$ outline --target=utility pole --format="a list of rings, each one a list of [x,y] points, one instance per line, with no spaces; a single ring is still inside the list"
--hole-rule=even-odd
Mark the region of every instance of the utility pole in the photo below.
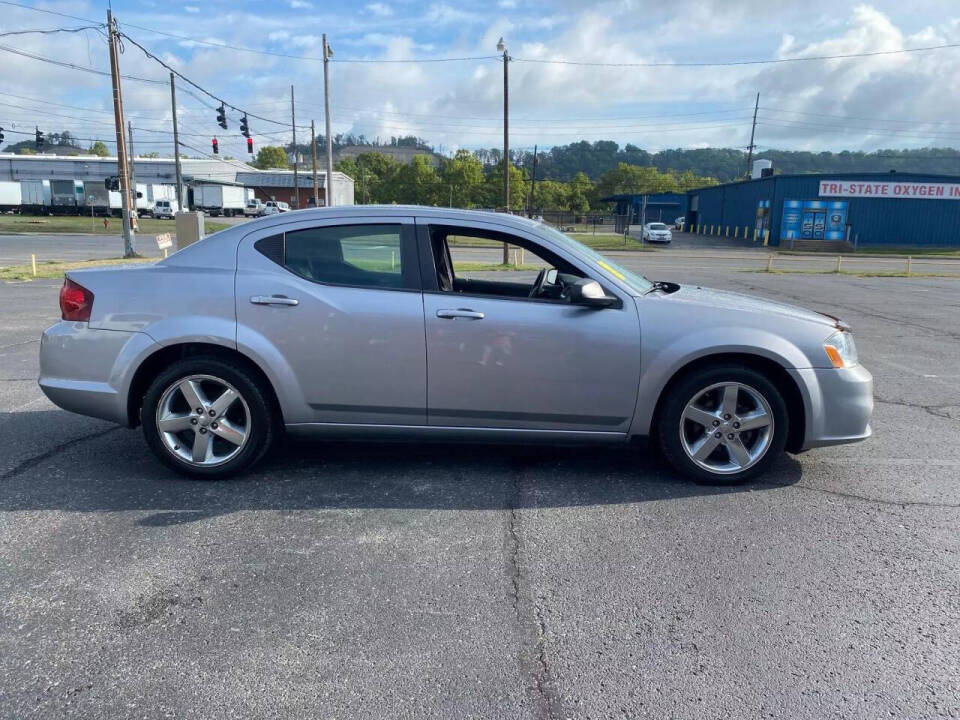
[[[329,75],[329,62],[334,52],[327,42],[327,35],[323,33],[322,38],[324,70],[324,88],[326,148],[325,206],[330,207],[334,205],[333,199],[334,195],[333,190],[334,183],[333,174],[332,139],[330,108]]]
[[[107,26],[109,37],[109,51],[112,83],[117,151],[118,174],[120,183],[123,225],[123,256],[127,258],[135,256],[135,238],[131,221],[130,206],[129,177],[127,171],[127,152],[124,129],[124,123],[120,77],[117,53],[117,31],[111,10],[107,9]]]
[[[137,192],[136,188],[135,169],[135,153],[134,149],[132,121],[128,120],[128,135],[129,169],[131,189],[131,205],[132,209],[131,216],[131,222],[136,225],[138,214]]]
[[[175,159],[176,185],[176,193],[179,211],[185,211],[183,192],[182,171],[180,159],[178,132],[178,125],[176,103],[175,84],[174,73],[170,72],[170,77],[173,131]]]
[[[530,203],[528,209],[528,216],[532,216],[536,209],[535,204],[535,188],[537,176],[538,162],[538,146],[535,144],[533,163]]]
[[[295,106],[294,97],[294,86],[291,84],[291,113],[292,135],[293,160],[294,172],[294,209],[299,209],[298,159],[298,152],[296,140]]]
[[[319,189],[317,163],[317,154],[315,130],[315,124],[314,120],[311,120],[311,139],[312,161],[313,191],[314,203],[315,207],[319,205]]]
[[[747,175],[751,175],[751,168],[753,153],[755,147],[754,142],[760,95],[758,91],[756,99],[751,131],[750,142],[748,147],[747,166]]]
[[[509,93],[508,70],[509,57],[508,50],[501,37],[497,45],[497,50],[503,53],[503,74],[504,88],[503,97],[504,101],[503,140],[504,186],[504,198],[505,212],[510,213],[510,199],[509,176],[510,163],[509,150]],[[509,264],[509,248],[507,243],[503,243],[503,256],[502,260],[504,265]]]

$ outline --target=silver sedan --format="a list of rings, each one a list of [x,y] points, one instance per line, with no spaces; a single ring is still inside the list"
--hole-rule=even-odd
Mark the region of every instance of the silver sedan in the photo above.
[[[334,436],[539,442],[622,443],[649,436],[676,470],[702,482],[738,482],[763,472],[782,453],[866,439],[873,405],[871,374],[859,364],[850,328],[834,317],[742,295],[645,279],[544,224],[508,215],[418,207],[366,206],[294,211],[225,229],[152,265],[68,272],[60,297],[62,320],[43,333],[40,387],[61,408],[143,429],[149,447],[172,469],[201,478],[236,474],[260,460],[282,432]],[[508,243],[519,267],[462,262],[460,245],[489,245]]]

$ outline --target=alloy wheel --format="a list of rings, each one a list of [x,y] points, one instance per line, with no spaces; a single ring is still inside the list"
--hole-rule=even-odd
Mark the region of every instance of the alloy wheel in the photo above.
[[[214,466],[228,462],[240,453],[249,439],[251,427],[251,414],[246,401],[234,386],[219,377],[197,374],[178,379],[166,388],[157,407],[156,424],[162,441],[166,449],[180,460],[195,466]]]
[[[742,472],[760,461],[772,444],[774,429],[773,412],[766,398],[754,388],[740,382],[726,382],[711,385],[697,392],[686,405],[682,414],[679,428],[681,444],[688,457],[699,467],[711,473],[727,475]]]

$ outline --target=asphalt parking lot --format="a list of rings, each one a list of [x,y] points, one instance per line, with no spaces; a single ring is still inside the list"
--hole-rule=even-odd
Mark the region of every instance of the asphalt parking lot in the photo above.
[[[57,317],[57,280],[0,286],[0,718],[316,717],[321,718],[879,718],[960,717],[960,279],[759,274],[689,263],[657,270],[655,277],[743,291],[831,312],[852,323],[863,363],[875,374],[877,403],[871,441],[784,457],[762,481],[736,488],[704,488],[676,478],[643,450],[294,443],[242,480],[201,484],[174,478],[153,459],[139,433],[59,411],[36,387],[38,334]],[[618,261],[641,269],[648,258],[636,255]]]

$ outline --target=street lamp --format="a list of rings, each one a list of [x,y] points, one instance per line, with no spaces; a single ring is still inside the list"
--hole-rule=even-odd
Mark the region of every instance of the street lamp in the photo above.
[[[504,134],[503,147],[504,173],[504,203],[506,212],[510,213],[509,170],[510,165],[509,152],[509,124],[508,120],[509,104],[508,64],[510,59],[507,48],[501,36],[497,44],[497,51],[503,54],[503,72],[504,90],[503,94],[504,104],[504,111],[503,130]],[[508,264],[509,260],[508,244],[503,243],[503,265]]]

